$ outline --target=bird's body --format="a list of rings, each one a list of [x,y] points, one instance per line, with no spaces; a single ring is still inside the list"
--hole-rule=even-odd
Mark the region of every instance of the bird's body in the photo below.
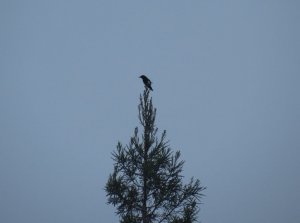
[[[140,78],[142,79],[145,86],[152,91],[153,91],[152,86],[151,88],[151,83],[152,83],[149,78],[148,79],[145,75],[141,75]]]

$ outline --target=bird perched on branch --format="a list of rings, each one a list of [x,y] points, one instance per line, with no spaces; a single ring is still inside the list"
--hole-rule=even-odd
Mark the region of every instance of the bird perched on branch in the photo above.
[[[142,75],[138,78],[142,78],[144,85],[152,91],[153,91],[152,86],[151,88],[151,83],[153,83],[149,80],[151,79],[149,79],[144,75]]]

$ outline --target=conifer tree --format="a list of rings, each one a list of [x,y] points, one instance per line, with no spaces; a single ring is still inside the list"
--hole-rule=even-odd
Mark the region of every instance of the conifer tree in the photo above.
[[[155,125],[156,110],[153,106],[152,99],[149,94],[149,89],[145,88],[143,95],[140,95],[140,102],[138,108],[139,113],[138,117],[143,130],[141,134],[136,127],[128,145],[124,146],[119,142],[116,149],[112,154],[112,158],[114,162],[114,168],[113,172],[109,177],[105,187],[108,204],[114,205],[117,209],[116,213],[120,216],[120,223],[191,223],[196,221],[202,192],[205,188],[200,185],[200,181],[192,179],[186,184],[183,183],[183,179],[182,170],[184,161],[180,160],[180,151],[173,152],[169,146],[166,136],[166,131],[163,132],[160,137],[157,137],[158,130]]]

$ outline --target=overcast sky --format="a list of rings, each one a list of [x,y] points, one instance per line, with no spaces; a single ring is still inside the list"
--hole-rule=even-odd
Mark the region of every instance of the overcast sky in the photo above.
[[[103,188],[113,168],[111,154],[119,140],[124,144],[128,143],[135,127],[139,126],[137,109],[139,96],[144,88],[139,76],[146,73],[153,83],[153,102],[157,110],[157,126],[161,132],[166,129],[172,150],[180,150],[185,161],[184,174],[188,178],[193,176],[201,180],[203,186],[207,186],[198,219],[205,223],[265,223],[300,222],[300,26],[300,2],[296,0],[229,0],[225,1],[203,0],[179,1],[175,0],[145,1],[89,1],[0,0],[0,223],[81,223],[118,222],[114,207],[107,205]]]

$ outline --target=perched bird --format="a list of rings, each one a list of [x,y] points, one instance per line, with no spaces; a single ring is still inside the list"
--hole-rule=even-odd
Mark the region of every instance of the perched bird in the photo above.
[[[151,79],[149,79],[144,75],[142,75],[138,78],[142,78],[144,85],[152,91],[153,91],[152,86],[151,88],[151,83],[153,83],[149,80]]]

